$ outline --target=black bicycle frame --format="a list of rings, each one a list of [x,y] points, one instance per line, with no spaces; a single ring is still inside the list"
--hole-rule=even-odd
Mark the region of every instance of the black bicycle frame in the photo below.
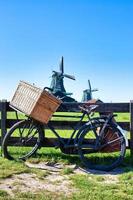
[[[70,139],[69,137],[66,141],[66,138],[60,137],[60,135],[58,133],[50,123],[47,124],[48,127],[58,139],[60,144],[62,144],[64,148],[76,147],[78,144],[78,139],[82,133],[82,131],[86,129],[88,125],[88,122],[89,122],[91,126],[91,131],[92,129],[95,134],[96,138],[96,140],[97,140],[95,144],[95,147],[94,145],[90,145],[90,149],[91,148],[97,149],[100,145],[100,139],[104,134],[104,130],[109,122],[110,122],[115,115],[109,114],[110,115],[106,116],[106,120],[105,117],[101,117],[91,118],[89,114],[90,113],[84,112],[83,113],[80,120],[79,120],[74,128],[73,132],[71,134]],[[97,138],[96,128],[94,124],[93,124],[91,120],[93,119],[94,120],[105,119],[104,124],[100,132],[98,137]],[[81,125],[81,121],[82,122],[85,115],[87,115],[88,119],[89,120],[83,125]],[[78,129],[79,131],[78,130],[77,135],[76,132]],[[75,133],[76,135],[76,136],[74,139]],[[72,143],[70,142],[75,141]]]
[[[81,123],[82,122],[85,115],[86,115],[85,111],[82,116],[81,117],[81,118],[77,123],[70,137],[67,141],[66,143],[66,139],[64,142],[64,138],[60,137],[61,136],[57,133],[59,132],[56,132],[56,131],[52,125],[50,125],[50,123],[47,124],[48,128],[56,135],[59,140],[60,143],[63,144],[63,145],[65,148],[69,147],[67,148],[75,146],[76,140],[74,140],[74,144],[73,145],[71,144],[70,143],[74,137],[77,130],[82,126]]]

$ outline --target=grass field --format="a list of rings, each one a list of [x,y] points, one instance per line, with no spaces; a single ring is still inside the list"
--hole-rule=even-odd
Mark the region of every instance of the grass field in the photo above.
[[[66,166],[68,166],[77,163],[75,164],[79,165],[79,159],[75,156],[68,156],[63,154],[58,150],[51,148],[42,148],[35,157],[29,158],[28,162],[35,164],[50,162],[53,163],[64,163],[64,169],[56,175],[70,181],[71,183],[67,188],[73,188],[73,191],[67,195],[60,191],[55,190],[51,191],[47,190],[47,188],[42,190],[38,188],[38,182],[35,190],[30,190],[27,192],[26,188],[23,192],[21,189],[22,185],[22,177],[26,174],[32,175],[36,175],[35,180],[37,179],[41,181],[42,184],[50,184],[46,181],[50,174],[51,176],[51,171],[27,167],[24,162],[20,162],[10,161],[1,157],[0,161],[0,199],[4,200],[15,199],[13,200],[22,199],[35,199],[39,200],[52,199],[50,200],[59,199],[70,199],[75,200],[82,199],[89,200],[87,199],[94,200],[92,199],[101,200],[105,199],[120,200],[118,199],[125,200],[132,200],[133,194],[133,167],[132,162],[129,158],[129,152],[128,150],[125,159],[125,161],[121,167],[111,172],[107,173],[95,171],[91,170],[89,174],[77,174],[73,173],[73,170],[69,170]],[[60,187],[58,186],[62,184],[62,179],[51,183],[56,187]],[[11,180],[15,178],[15,176],[22,174],[21,179],[11,182]],[[18,188],[13,190],[13,197],[8,192],[8,188]],[[9,182],[8,187],[3,188],[1,185],[4,182]],[[32,181],[28,177],[26,181]]]
[[[127,150],[124,162],[120,167],[111,172],[101,172],[93,170],[86,174],[79,173],[75,173],[74,170],[67,167],[70,165],[74,165],[81,166],[79,158],[76,156],[72,156],[63,154],[59,149],[49,148],[41,148],[36,155],[27,161],[32,164],[47,163],[56,163],[63,164],[63,169],[55,175],[59,178],[54,181],[55,172],[49,170],[45,170],[40,168],[31,168],[27,166],[25,162],[20,162],[10,161],[1,157],[0,162],[0,199],[5,200],[29,199],[42,200],[53,200],[57,199],[61,200],[68,199],[77,200],[81,199],[86,200],[133,200],[133,159],[131,159],[129,150]],[[129,114],[119,114],[116,121],[129,121]],[[13,118],[12,114],[8,114],[8,118]],[[34,187],[34,180],[37,184],[36,189]],[[49,184],[51,189],[53,187],[52,191],[47,187]],[[51,135],[48,130],[47,135]],[[41,187],[40,183],[43,185],[46,187]],[[30,185],[26,186],[28,181]],[[62,134],[66,135],[66,131]],[[26,179],[26,183],[22,180]],[[49,179],[51,176],[53,180]],[[25,189],[29,187],[29,190]]]

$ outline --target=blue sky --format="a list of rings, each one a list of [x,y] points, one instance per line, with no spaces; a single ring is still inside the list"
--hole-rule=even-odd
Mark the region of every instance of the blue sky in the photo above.
[[[50,85],[50,78],[52,70],[58,70],[59,66],[59,62],[62,55],[64,56],[65,68],[65,73],[72,74],[76,76],[76,82],[68,79],[64,80],[65,86],[68,92],[73,92],[73,97],[80,101],[82,97],[82,91],[88,87],[87,80],[91,79],[92,87],[96,87],[100,90],[93,95],[94,98],[99,98],[106,102],[119,102],[117,101],[125,102],[133,99],[133,1],[125,0],[70,0],[25,0],[21,1],[15,0],[0,0],[0,86],[0,99],[6,99],[10,100],[15,90],[19,80],[24,80],[42,87]]]

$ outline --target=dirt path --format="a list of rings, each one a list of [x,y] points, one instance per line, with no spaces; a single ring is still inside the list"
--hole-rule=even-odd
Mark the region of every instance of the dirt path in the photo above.
[[[58,192],[62,193],[66,196],[70,195],[70,194],[75,191],[71,188],[71,181],[66,177],[60,175],[54,174],[49,175],[45,180],[40,180],[35,174],[21,173],[23,174],[15,175],[14,175],[10,178],[5,179],[1,181],[0,185],[0,189],[3,190],[5,190],[9,195],[14,196],[15,192],[35,192],[39,191],[44,190],[51,192]]]
[[[41,162],[37,164],[33,164],[28,162],[24,163],[30,168],[35,168],[47,171],[48,172],[46,176],[42,179],[38,178],[38,176],[34,173],[25,173],[14,175],[12,177],[4,179],[0,181],[0,189],[6,191],[10,196],[14,196],[15,192],[36,192],[42,190],[48,191],[51,192],[57,192],[66,196],[68,196],[76,192],[76,188],[73,187],[73,184],[70,178],[72,174],[68,174],[66,175],[61,173],[61,171],[65,168],[70,168],[73,173],[73,174],[77,174],[88,175],[86,174],[95,175],[104,176],[104,178],[103,182],[106,183],[117,183],[118,181],[118,176],[121,172],[120,170],[114,171],[110,173],[102,172],[103,171],[89,170],[85,170],[75,166],[77,165],[66,165],[55,163],[57,164],[47,163]],[[88,178],[93,179],[91,176]]]

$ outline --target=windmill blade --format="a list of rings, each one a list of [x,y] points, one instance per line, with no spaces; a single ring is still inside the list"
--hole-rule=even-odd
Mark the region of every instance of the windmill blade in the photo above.
[[[98,89],[96,88],[91,91],[93,92],[98,91]]]
[[[76,80],[74,76],[65,74],[63,74],[64,77],[74,80]]]
[[[91,85],[90,80],[88,80],[89,89],[91,92]]]
[[[62,56],[60,64],[60,71],[62,75],[64,72],[64,60],[63,56]]]

